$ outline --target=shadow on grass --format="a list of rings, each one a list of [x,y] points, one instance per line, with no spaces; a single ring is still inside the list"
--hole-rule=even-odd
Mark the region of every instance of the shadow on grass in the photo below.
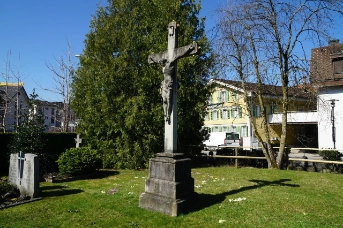
[[[70,189],[67,187],[59,185],[56,185],[52,186],[46,186],[40,187],[41,191],[40,197],[53,197],[69,195],[73,194],[77,194],[83,192],[82,190],[78,189]]]
[[[74,176],[70,176],[66,178],[63,178],[55,180],[54,183],[69,182],[77,180],[95,179],[100,179],[105,178],[109,176],[118,175],[119,173],[119,171],[111,170],[99,170],[92,173],[82,175]]]
[[[288,184],[284,182],[291,181],[291,179],[282,179],[274,181],[258,180],[254,179],[248,181],[255,183],[254,185],[242,187],[242,188],[231,190],[227,192],[222,192],[224,193],[214,195],[208,194],[199,194],[199,198],[197,206],[195,207],[193,211],[196,211],[201,210],[207,207],[223,202],[226,198],[228,196],[236,194],[242,192],[259,188],[266,186],[274,186],[295,187],[300,187],[300,185],[294,184]]]

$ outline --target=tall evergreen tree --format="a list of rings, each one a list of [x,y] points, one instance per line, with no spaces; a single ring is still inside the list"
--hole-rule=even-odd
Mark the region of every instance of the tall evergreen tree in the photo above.
[[[178,78],[180,86],[178,92],[178,136],[181,150],[187,145],[200,144],[202,137],[199,132],[203,124],[203,115],[205,110],[208,91],[206,84],[214,61],[204,29],[204,20],[199,18],[200,3],[190,0],[165,1],[161,0],[111,0],[106,7],[100,7],[90,23],[91,30],[86,36],[84,52],[80,59],[80,66],[77,71],[72,85],[73,91],[72,108],[81,119],[78,130],[92,147],[104,152],[104,167],[129,168],[143,168],[147,166],[149,158],[153,157],[155,153],[163,152],[164,124],[162,101],[159,91],[160,85],[163,78],[162,69],[158,66],[148,65],[148,55],[167,50],[167,26],[173,19],[179,23],[179,46],[183,46],[195,41],[201,46],[201,55],[194,57],[189,57],[178,61]]]

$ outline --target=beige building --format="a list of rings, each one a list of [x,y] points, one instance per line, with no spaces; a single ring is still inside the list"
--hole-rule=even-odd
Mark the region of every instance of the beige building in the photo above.
[[[281,114],[278,112],[281,111],[281,86],[264,85],[262,90],[264,99],[264,107],[260,107],[257,102],[255,92],[256,84],[252,83],[246,83],[247,88],[247,102],[244,101],[244,91],[241,86],[241,82],[228,80],[217,79],[213,79],[208,83],[212,88],[212,92],[208,102],[208,106],[207,113],[205,117],[204,127],[210,130],[210,132],[238,132],[243,140],[243,146],[249,147],[256,146],[258,142],[252,130],[252,123],[256,121],[257,130],[263,139],[265,139],[262,129],[262,125],[261,110],[265,110],[267,117],[269,130],[271,135],[272,143],[278,144],[281,133]],[[315,147],[317,142],[317,131],[316,100],[311,99],[308,93],[302,87],[290,88],[289,97],[288,127],[287,145],[305,145],[314,144]],[[252,116],[249,116],[248,109],[252,110]]]

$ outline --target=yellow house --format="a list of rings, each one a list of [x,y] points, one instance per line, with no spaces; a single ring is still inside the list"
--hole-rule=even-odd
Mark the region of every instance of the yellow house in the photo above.
[[[237,132],[243,140],[243,146],[248,147],[257,146],[258,142],[253,131],[253,123],[256,123],[256,129],[264,142],[266,138],[263,129],[263,119],[260,112],[264,109],[267,116],[268,126],[272,143],[278,144],[281,133],[281,114],[278,112],[281,111],[281,86],[264,85],[262,89],[263,93],[264,106],[263,109],[258,104],[255,92],[256,88],[256,84],[252,83],[246,83],[247,102],[244,101],[244,90],[242,89],[241,82],[221,79],[211,79],[209,83],[212,89],[208,102],[207,113],[205,117],[204,126],[212,132]],[[311,110],[316,110],[316,99],[310,99],[309,94],[302,88],[299,87],[289,88],[289,100],[287,128],[287,145],[309,146],[317,143],[317,119],[316,112]],[[249,115],[250,108],[252,116]]]

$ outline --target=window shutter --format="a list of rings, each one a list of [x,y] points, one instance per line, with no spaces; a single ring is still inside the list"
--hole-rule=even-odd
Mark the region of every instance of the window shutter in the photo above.
[[[242,127],[238,126],[236,128],[236,132],[239,133],[240,133],[241,128]],[[242,134],[240,134],[240,135],[241,135]]]
[[[212,111],[209,111],[209,120],[210,120],[214,119],[212,117]]]
[[[254,105],[253,108],[253,117],[256,117],[257,115],[257,106]]]
[[[239,118],[242,118],[242,107],[240,107],[239,106],[238,111]]]
[[[219,132],[222,132],[222,127],[220,125],[219,130]]]
[[[223,119],[223,110],[218,111],[220,112],[220,119]]]

